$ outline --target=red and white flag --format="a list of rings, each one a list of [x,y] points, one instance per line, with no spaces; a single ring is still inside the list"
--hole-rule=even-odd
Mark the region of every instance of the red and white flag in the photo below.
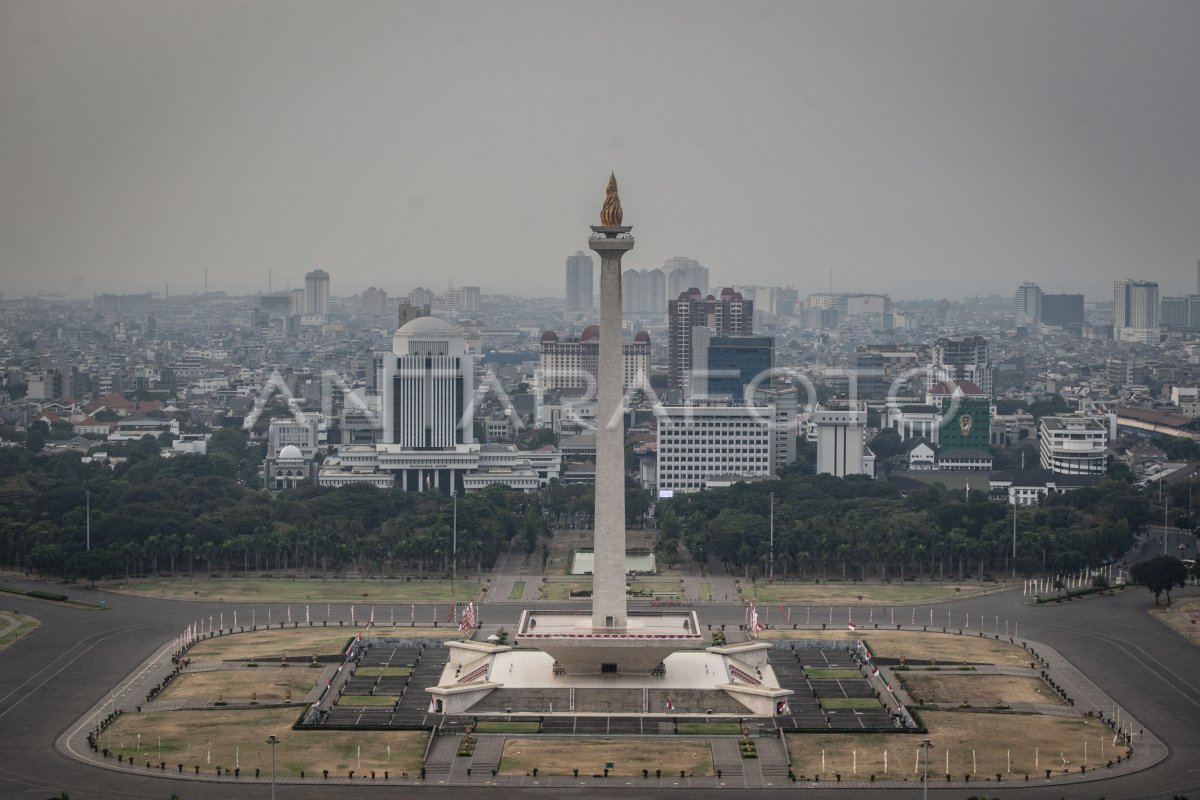
[[[666,710],[669,712],[674,711],[674,706],[670,698],[666,698]]]
[[[853,631],[855,631],[857,627],[855,623],[853,621],[849,621],[848,624],[848,630]]]
[[[448,611],[448,614],[446,620],[448,622],[453,622],[457,617],[457,603],[454,603]]]
[[[878,677],[879,673],[879,671],[877,667],[873,665],[871,671],[872,678],[873,677]]]
[[[776,715],[785,715],[790,714],[790,709],[787,700],[776,701]]]
[[[472,601],[464,611],[459,624],[460,631],[467,632],[474,628],[475,624],[475,611]]]
[[[747,630],[749,635],[753,638],[757,638],[758,631],[762,630],[763,626],[759,623],[757,611],[755,607],[751,604],[750,611],[750,620]]]

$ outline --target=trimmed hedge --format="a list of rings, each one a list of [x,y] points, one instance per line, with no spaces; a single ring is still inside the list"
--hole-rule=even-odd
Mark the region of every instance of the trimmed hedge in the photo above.
[[[0,587],[0,591],[34,598],[60,602],[69,600],[68,595],[60,593],[48,592],[40,590],[25,590],[8,587]]]

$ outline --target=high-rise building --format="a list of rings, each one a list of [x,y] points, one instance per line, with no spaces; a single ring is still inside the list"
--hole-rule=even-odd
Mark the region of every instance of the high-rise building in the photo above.
[[[585,390],[597,385],[599,370],[599,351],[600,329],[599,325],[591,325],[577,338],[561,338],[553,331],[544,331],[540,343],[541,387],[546,390]],[[641,331],[633,339],[622,343],[624,384],[622,389],[643,388],[649,384],[650,338],[649,332]]]
[[[798,392],[795,386],[775,387],[763,385],[755,389],[752,399],[756,404],[773,408],[775,416],[772,431],[774,468],[777,470],[794,462],[797,456],[797,426]]]
[[[1122,279],[1114,282],[1114,337],[1120,341],[1152,344],[1159,341],[1160,331],[1160,314],[1159,287],[1157,282]]]
[[[638,270],[630,268],[622,273],[622,311],[626,314],[663,314],[666,310],[666,283],[662,269]]]
[[[306,291],[303,289],[294,289],[289,291],[289,302],[288,315],[299,315],[306,313]]]
[[[565,268],[566,290],[566,312],[591,312],[594,305],[593,293],[594,287],[592,258],[579,251],[575,255],[567,258]]]
[[[979,335],[942,337],[934,344],[931,381],[970,381],[980,387],[986,397],[992,397],[992,371],[991,344],[989,338]]]
[[[1036,327],[1041,320],[1043,311],[1043,294],[1038,284],[1031,282],[1025,282],[1016,290],[1015,302],[1016,325],[1020,327]]]
[[[666,297],[674,298],[692,288],[698,289],[703,297],[709,293],[709,270],[694,259],[686,257],[675,257],[665,260],[662,269],[666,283]]]
[[[386,313],[387,297],[387,291],[371,286],[361,294],[361,313],[365,315],[376,316],[382,316]]]
[[[705,327],[695,327],[693,331],[692,373],[689,389],[690,399],[711,398],[727,398],[737,402],[743,402],[747,387],[759,376],[769,371],[773,365],[774,337],[758,335],[732,335],[716,333]],[[769,374],[759,383],[771,383]]]
[[[326,271],[318,269],[305,274],[305,304],[304,313],[314,315],[327,315],[329,311],[330,289],[330,276]]]
[[[1043,324],[1050,326],[1079,326],[1083,324],[1084,318],[1084,294],[1043,294],[1042,298],[1041,319]]]
[[[702,404],[683,406],[665,406],[658,410],[657,447],[657,486],[659,491],[694,492],[707,488],[714,479],[749,478],[769,478],[775,473],[774,407]]]
[[[1186,296],[1164,297],[1161,302],[1161,322],[1164,327],[1177,331],[1200,329],[1200,294],[1195,294]]]
[[[268,315],[285,316],[290,313],[297,313],[290,309],[290,298],[289,293],[282,292],[280,293],[265,294],[259,296],[259,310]]]
[[[420,317],[426,317],[431,315],[431,307],[427,304],[419,306],[413,304],[407,300],[403,300],[398,305],[398,328],[402,328],[409,322]]]
[[[439,298],[438,307],[442,310],[461,315],[468,315],[478,313],[480,305],[480,287],[474,286],[465,286],[460,288],[450,288]]]
[[[433,291],[420,287],[418,287],[410,291],[408,298],[411,305],[419,308],[425,306],[433,307],[437,295]]]
[[[685,396],[690,392],[690,381],[693,364],[693,328],[703,327],[717,333],[748,335],[753,333],[753,302],[730,288],[722,289],[719,297],[701,295],[698,289],[690,289],[668,304],[668,389],[680,392]]]
[[[397,445],[410,450],[453,449],[456,445],[473,442],[471,424],[464,424],[464,416],[472,399],[474,358],[468,351],[463,331],[451,323],[436,317],[420,317],[397,330],[393,340],[393,351],[382,359],[382,379],[379,384],[383,390],[383,442]]]

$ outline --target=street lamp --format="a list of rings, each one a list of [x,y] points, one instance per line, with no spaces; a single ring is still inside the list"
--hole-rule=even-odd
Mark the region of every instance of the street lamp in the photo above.
[[[457,490],[452,488],[453,506],[452,546],[452,558],[451,571],[450,576],[452,601],[454,597],[454,581],[456,569],[457,537]]]
[[[768,571],[768,583],[773,582],[774,552],[774,515],[773,506],[774,494],[772,491],[769,496],[770,498],[770,529],[769,533],[770,541],[769,550],[770,548]]]
[[[271,799],[275,800],[276,795],[275,786],[276,767],[275,766],[275,745],[277,744],[278,740],[276,736],[272,734],[265,741],[271,745]]]
[[[1012,579],[1015,585],[1017,536],[1017,520],[1018,500],[1014,487],[1013,496],[1013,520],[1012,543],[1012,551],[1011,555],[1012,563]]]
[[[90,553],[90,491],[86,491],[86,550]]]
[[[924,766],[923,789],[923,796],[924,800],[927,800],[928,796],[928,751],[933,746],[931,740],[927,739],[923,739],[920,746],[924,752]]]

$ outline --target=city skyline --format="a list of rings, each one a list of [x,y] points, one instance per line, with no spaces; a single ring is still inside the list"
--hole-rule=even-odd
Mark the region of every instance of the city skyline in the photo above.
[[[585,4],[524,2],[475,5],[467,15],[437,5],[281,2],[156,5],[114,0],[103,3],[7,3],[0,38],[0,264],[9,296],[50,291],[83,298],[107,291],[189,294],[209,286],[240,294],[299,285],[309,270],[329,270],[339,296],[377,285],[395,296],[438,275],[492,294],[555,296],[564,258],[577,250],[575,221],[595,216],[595,177],[614,169],[636,203],[629,211],[653,232],[627,267],[646,269],[684,252],[712,269],[713,285],[746,282],[828,291],[885,292],[899,299],[1008,294],[1023,280],[1102,301],[1120,277],[1157,281],[1165,297],[1191,293],[1200,244],[1200,167],[1190,145],[1200,117],[1191,34],[1200,23],[1196,4],[1057,2],[1025,7],[975,4],[613,4],[614,13],[639,19],[626,48],[602,68],[577,33],[593,16]],[[623,108],[620,115],[579,116],[605,105]],[[520,248],[494,248],[495,241],[521,241]]]

